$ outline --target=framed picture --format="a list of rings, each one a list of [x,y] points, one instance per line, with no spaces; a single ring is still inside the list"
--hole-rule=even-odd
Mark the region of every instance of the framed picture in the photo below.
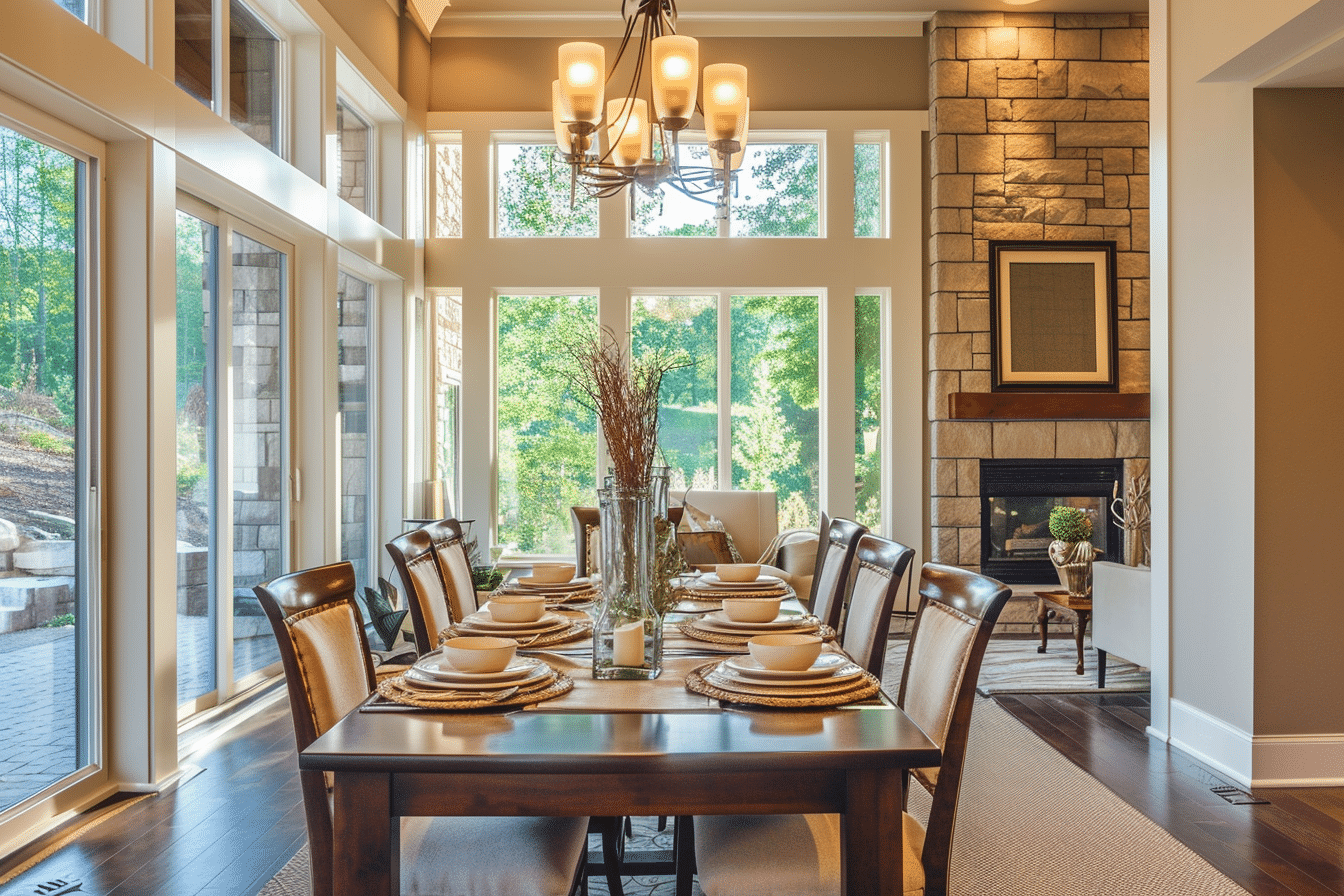
[[[990,241],[990,303],[991,379],[993,391],[1117,391],[1116,282],[1116,244],[1112,241]]]

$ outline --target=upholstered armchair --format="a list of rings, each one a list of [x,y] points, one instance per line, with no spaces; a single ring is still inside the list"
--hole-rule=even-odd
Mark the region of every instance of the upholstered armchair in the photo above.
[[[770,491],[721,490],[695,489],[671,492],[671,503],[686,507],[678,530],[684,532],[718,524],[727,532],[743,562],[760,562],[768,568],[762,571],[780,576],[803,596],[810,592],[819,533],[812,530],[791,530],[781,535],[778,526],[778,508],[776,492]]]

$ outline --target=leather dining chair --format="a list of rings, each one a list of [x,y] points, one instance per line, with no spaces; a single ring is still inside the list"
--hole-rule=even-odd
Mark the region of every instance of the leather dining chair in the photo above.
[[[401,580],[412,622],[416,641],[416,652],[421,655],[436,649],[439,643],[439,634],[453,622],[445,587],[430,535],[423,529],[416,529],[398,536],[386,545]]]
[[[402,819],[400,835],[401,892],[407,894],[476,894],[494,896],[569,896],[582,886],[588,819],[581,817],[448,817]],[[355,590],[355,574],[349,561],[283,575],[254,589],[277,638],[287,683],[298,751],[302,750],[370,695],[374,687],[374,674]],[[323,771],[299,771],[310,849],[313,896],[330,896],[335,845],[329,784]]]
[[[808,605],[808,610],[825,624],[838,631],[844,608],[844,594],[858,540],[867,531],[866,527],[856,522],[841,518],[830,520],[823,514],[822,524],[823,540],[818,552]]]
[[[882,674],[893,607],[915,553],[914,549],[894,541],[869,533],[858,538],[844,603],[846,608],[839,630],[839,640],[846,653],[873,675],[880,678]]]
[[[454,622],[458,622],[478,609],[474,582],[469,558],[467,554],[465,533],[459,521],[451,518],[428,522],[421,527],[429,536],[434,546],[434,554],[445,589],[450,614]]]
[[[903,850],[905,896],[946,896],[950,855],[958,797],[977,679],[985,648],[998,617],[1012,591],[998,581],[962,569],[930,563],[922,569],[920,595],[897,703],[943,751],[939,767],[913,770],[910,777],[933,794],[927,825],[904,812],[902,843],[889,845]],[[819,814],[768,816],[696,816],[694,842],[700,887],[707,896],[836,896],[840,891],[840,816]]]

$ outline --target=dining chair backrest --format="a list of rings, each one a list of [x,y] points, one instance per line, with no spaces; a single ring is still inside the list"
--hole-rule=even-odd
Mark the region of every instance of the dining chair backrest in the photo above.
[[[417,653],[423,655],[438,647],[438,634],[452,623],[446,589],[434,551],[433,541],[424,529],[415,529],[401,535],[385,545],[401,579],[414,629]]]
[[[450,614],[453,622],[458,622],[478,609],[474,582],[466,546],[466,537],[459,520],[448,518],[424,524],[421,528],[429,535],[434,547],[434,553],[444,585]]]
[[[284,575],[253,588],[276,636],[287,683],[297,749],[301,751],[373,692],[374,673],[360,611],[355,596],[356,582],[352,564],[347,561]],[[318,771],[299,771],[311,854],[314,893],[331,893],[333,828],[326,775]]]
[[[915,551],[903,544],[869,533],[858,538],[845,602],[846,610],[840,626],[840,644],[851,657],[873,675],[881,678],[893,606],[903,584]]]
[[[859,537],[867,531],[866,527],[853,521],[841,518],[831,520],[827,523],[823,514],[822,544],[818,552],[808,610],[825,624],[838,629],[843,611],[844,593]]]
[[[582,577],[594,574],[598,571],[599,561],[598,549],[599,511],[596,506],[572,506],[571,514],[575,543],[576,565],[576,575]]]
[[[943,751],[939,767],[912,770],[912,777],[931,793],[932,801],[922,854],[927,893],[945,893],[957,802],[979,671],[988,640],[1012,590],[996,580],[955,567],[927,562],[922,569],[919,604],[909,642],[897,703]]]

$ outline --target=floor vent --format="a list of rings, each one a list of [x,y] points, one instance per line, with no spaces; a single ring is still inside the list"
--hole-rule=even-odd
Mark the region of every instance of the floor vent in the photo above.
[[[1211,788],[1212,792],[1232,804],[1239,805],[1269,804],[1268,800],[1254,796],[1253,794],[1234,786],[1219,786]]]

